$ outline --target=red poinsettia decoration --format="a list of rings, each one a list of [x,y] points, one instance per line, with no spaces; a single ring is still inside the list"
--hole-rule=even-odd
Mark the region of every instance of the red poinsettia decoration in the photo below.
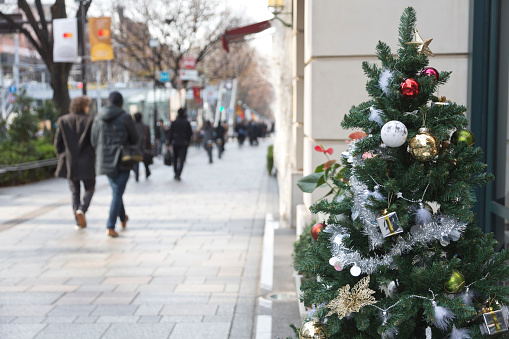
[[[328,148],[326,151],[322,145],[318,145],[314,147],[315,151],[321,152],[323,153],[327,153],[331,155],[333,154],[333,150],[332,148]]]

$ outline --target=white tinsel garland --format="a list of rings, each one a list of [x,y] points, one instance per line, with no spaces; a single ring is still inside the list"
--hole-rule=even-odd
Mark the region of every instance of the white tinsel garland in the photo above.
[[[389,95],[390,91],[389,84],[394,75],[393,72],[387,69],[386,69],[380,74],[379,81],[379,86],[385,95]]]

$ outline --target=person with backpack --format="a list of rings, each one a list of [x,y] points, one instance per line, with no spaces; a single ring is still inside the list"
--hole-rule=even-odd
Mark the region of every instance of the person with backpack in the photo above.
[[[106,175],[112,190],[112,199],[110,207],[109,215],[106,226],[106,235],[117,238],[119,234],[115,231],[116,221],[119,217],[121,224],[121,228],[125,230],[128,219],[123,202],[123,196],[129,177],[132,165],[122,163],[121,158],[121,154],[124,147],[130,145],[136,145],[139,139],[135,124],[130,115],[122,109],[123,103],[123,97],[119,92],[115,91],[110,94],[108,99],[109,105],[102,110],[94,120],[92,125],[91,144],[95,148],[96,158],[96,173]]]

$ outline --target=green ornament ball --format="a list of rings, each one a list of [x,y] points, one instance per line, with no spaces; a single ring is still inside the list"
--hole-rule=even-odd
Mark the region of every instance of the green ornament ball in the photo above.
[[[459,130],[455,131],[451,137],[451,141],[454,145],[458,145],[461,142],[465,142],[469,146],[473,146],[475,142],[475,138],[474,134],[470,131],[466,129],[461,129],[463,130]]]
[[[444,288],[446,292],[451,293],[457,293],[461,291],[464,287],[465,283],[465,279],[464,277],[459,271],[455,270],[451,275],[448,281],[445,283]]]

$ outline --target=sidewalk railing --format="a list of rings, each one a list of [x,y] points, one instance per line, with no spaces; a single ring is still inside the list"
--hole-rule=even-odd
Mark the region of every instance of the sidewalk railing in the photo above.
[[[52,159],[47,159],[35,161],[24,163],[12,165],[2,166],[0,166],[0,174],[8,172],[12,172],[21,171],[39,168],[50,166],[55,166],[57,163],[58,159],[56,158],[50,158]]]

